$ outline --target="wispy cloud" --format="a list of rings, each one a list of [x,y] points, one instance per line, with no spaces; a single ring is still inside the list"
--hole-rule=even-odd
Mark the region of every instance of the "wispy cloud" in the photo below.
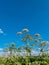
[[[3,51],[3,48],[0,48],[0,51]]]
[[[8,57],[10,53],[10,51],[6,52],[3,52],[3,48],[0,48],[0,52],[1,50],[0,56]],[[42,53],[40,51],[32,50],[31,55],[34,56],[38,56],[40,54],[41,56]],[[26,54],[28,52],[24,51],[19,52],[21,53],[17,52],[15,52],[14,54],[14,51],[12,55],[18,55],[18,54],[22,56]],[[49,54],[49,51],[47,51],[44,53]]]
[[[0,34],[4,34],[4,32],[0,27]]]
[[[31,53],[31,55],[36,56],[38,56],[40,53],[40,51],[33,50]]]
[[[0,34],[4,34],[2,35],[6,36],[5,32],[1,29],[3,28],[0,28]]]

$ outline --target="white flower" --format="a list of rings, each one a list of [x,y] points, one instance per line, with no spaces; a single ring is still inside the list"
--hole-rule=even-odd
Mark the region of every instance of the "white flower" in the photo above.
[[[36,33],[35,35],[36,37],[40,37],[40,34]]]
[[[47,41],[42,41],[41,44],[44,44],[49,45],[49,42]]]
[[[21,31],[25,32],[29,32],[29,30],[28,29],[24,29]]]
[[[21,32],[17,32],[17,35],[21,35],[23,33]]]
[[[42,41],[41,44],[45,44],[46,42],[47,41]]]
[[[35,39],[34,42],[39,42],[39,40]]]

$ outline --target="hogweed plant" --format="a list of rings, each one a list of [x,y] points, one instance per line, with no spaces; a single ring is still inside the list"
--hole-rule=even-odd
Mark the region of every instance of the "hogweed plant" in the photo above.
[[[4,54],[6,54],[7,53],[7,57],[5,57],[5,55],[3,57],[0,57],[0,65],[49,65],[49,54],[47,54],[47,51],[49,51],[48,48],[49,47],[49,42],[47,41],[42,40],[41,35],[39,33],[36,33],[37,34],[31,35],[31,34],[29,34],[30,31],[28,29],[25,28],[25,29],[23,29],[22,31],[19,32],[17,32],[17,36],[20,37],[23,44],[22,44],[22,46],[19,47],[17,47],[16,43],[13,42],[9,44],[5,44],[5,49],[3,50]],[[32,36],[34,36],[32,37]],[[35,54],[34,53],[35,52]],[[35,55],[36,54],[36,56]],[[21,42],[20,43],[21,43]],[[34,51],[34,52],[33,51]],[[23,53],[24,52],[24,53]],[[8,53],[9,53],[9,54]],[[34,54],[34,55],[33,54]]]

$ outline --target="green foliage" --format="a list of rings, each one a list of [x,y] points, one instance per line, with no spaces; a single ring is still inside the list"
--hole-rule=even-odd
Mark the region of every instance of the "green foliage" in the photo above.
[[[5,57],[0,58],[0,65],[49,65],[49,58],[47,57],[43,58],[39,57],[40,56],[36,56],[28,57],[30,56],[26,57],[28,56],[23,57],[25,56],[21,57],[17,57],[19,58],[15,57],[11,57],[3,58]],[[40,60],[39,61],[39,59],[40,59]],[[42,59],[42,62],[41,60]]]
[[[23,37],[20,38],[22,39],[22,42],[25,42],[25,45],[21,47],[16,48],[16,44],[13,42],[9,45],[8,44],[5,44],[6,47],[6,49],[4,49],[4,52],[10,52],[10,55],[8,57],[0,57],[0,65],[49,65],[49,56],[46,53],[44,53],[45,52],[45,47],[49,45],[49,42],[46,41],[43,41],[40,39],[41,38],[41,35],[36,33],[36,34],[34,35],[35,37],[34,38],[29,34],[26,33],[30,31],[27,29],[23,29],[22,32],[17,32],[17,34],[19,36],[23,34],[24,34]],[[36,49],[34,46],[35,46],[41,49],[39,49],[40,53],[39,56],[32,56],[31,53],[34,50],[34,48]],[[22,56],[20,55],[21,51],[24,51],[25,50],[26,51],[26,54]],[[18,55],[13,55],[16,54],[16,52],[18,52]],[[13,53],[15,53],[13,54]],[[31,43],[32,42],[32,43]],[[38,51],[38,50],[37,50]],[[42,53],[42,54],[41,53]],[[41,54],[41,55],[40,54]]]

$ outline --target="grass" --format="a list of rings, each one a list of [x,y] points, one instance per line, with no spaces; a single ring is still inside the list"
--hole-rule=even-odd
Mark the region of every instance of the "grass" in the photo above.
[[[6,57],[0,57],[0,65],[49,65],[49,55],[48,57],[44,56],[46,57],[40,56],[22,56],[24,57],[20,56],[18,57],[10,57],[4,58]]]

